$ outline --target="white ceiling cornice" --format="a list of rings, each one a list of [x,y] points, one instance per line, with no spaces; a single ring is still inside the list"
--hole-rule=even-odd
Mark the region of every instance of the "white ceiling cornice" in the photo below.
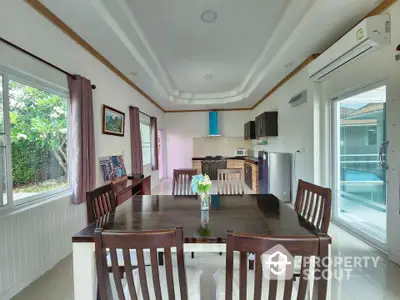
[[[105,5],[102,0],[90,0],[93,6],[97,11],[101,17],[105,20],[121,41],[129,50],[134,58],[135,58],[153,81],[158,90],[162,96],[167,96],[171,95],[173,88],[164,70],[147,40],[125,0],[114,0],[111,4],[120,8],[120,13],[124,14],[139,38],[140,38],[140,43],[143,44],[151,58],[158,67],[158,69],[162,74],[162,76],[157,76],[144,57],[134,45],[139,41],[132,40],[132,37],[128,37],[124,30],[120,26],[118,22]]]

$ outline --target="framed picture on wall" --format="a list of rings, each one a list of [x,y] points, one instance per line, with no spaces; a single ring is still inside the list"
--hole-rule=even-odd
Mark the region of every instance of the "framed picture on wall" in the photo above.
[[[103,134],[107,134],[120,136],[124,136],[125,124],[125,113],[122,112],[110,107],[106,105],[103,105],[103,121],[102,130]]]

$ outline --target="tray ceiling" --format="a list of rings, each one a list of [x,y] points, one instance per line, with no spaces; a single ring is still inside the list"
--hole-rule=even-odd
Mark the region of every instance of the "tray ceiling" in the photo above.
[[[42,3],[151,97],[167,110],[194,109],[250,108],[282,79],[291,72],[308,56],[322,51],[347,31],[378,5],[380,1],[372,0],[249,0],[198,1],[176,0],[110,0],[41,0]],[[209,23],[202,21],[202,14],[208,11],[215,12],[216,20]]]

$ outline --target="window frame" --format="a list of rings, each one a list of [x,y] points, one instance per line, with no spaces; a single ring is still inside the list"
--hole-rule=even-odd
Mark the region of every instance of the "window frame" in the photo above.
[[[3,108],[6,145],[6,152],[5,156],[6,168],[6,174],[7,178],[6,185],[8,201],[6,205],[0,207],[0,212],[31,203],[35,203],[47,200],[53,196],[57,196],[64,193],[72,191],[69,168],[67,164],[68,175],[67,173],[68,186],[40,193],[17,200],[13,199],[12,161],[11,146],[11,127],[9,115],[10,111],[9,104],[9,82],[10,80],[18,82],[22,84],[28,85],[65,98],[67,102],[67,113],[66,117],[67,121],[67,136],[69,139],[70,133],[69,107],[70,109],[69,93],[68,89],[26,72],[13,68],[0,65],[0,73],[3,78]],[[69,157],[70,147],[67,142],[67,157]]]
[[[147,126],[149,129],[149,135],[150,139],[149,143],[150,149],[150,161],[149,163],[145,163],[143,159],[143,167],[148,167],[152,165],[151,148],[152,147],[151,132],[150,124],[151,123],[140,120],[140,131],[142,131],[142,126]],[[142,153],[143,151],[143,140],[141,139]],[[142,160],[143,158],[143,152],[142,154]]]

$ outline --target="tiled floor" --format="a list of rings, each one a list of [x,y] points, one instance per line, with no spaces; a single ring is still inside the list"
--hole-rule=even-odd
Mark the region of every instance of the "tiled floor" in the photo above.
[[[329,299],[336,300],[391,300],[400,299],[400,267],[388,260],[384,254],[332,223],[329,232],[333,239],[333,243],[331,249],[331,256],[344,257],[372,257],[376,259],[380,257],[376,269],[371,260],[366,268],[362,266],[350,267],[351,271],[349,276],[330,280],[330,286]],[[14,298],[16,300],[62,300],[73,299],[72,256],[68,256],[47,273],[36,281]],[[202,282],[202,299],[215,299],[215,285],[211,275],[218,269],[224,267],[224,256],[220,256],[215,253],[198,253],[193,260],[188,255],[185,259],[186,265],[194,265],[203,269]],[[162,194],[168,194],[171,188],[169,182],[164,182],[157,191],[152,191]],[[337,274],[341,275],[338,270]]]

